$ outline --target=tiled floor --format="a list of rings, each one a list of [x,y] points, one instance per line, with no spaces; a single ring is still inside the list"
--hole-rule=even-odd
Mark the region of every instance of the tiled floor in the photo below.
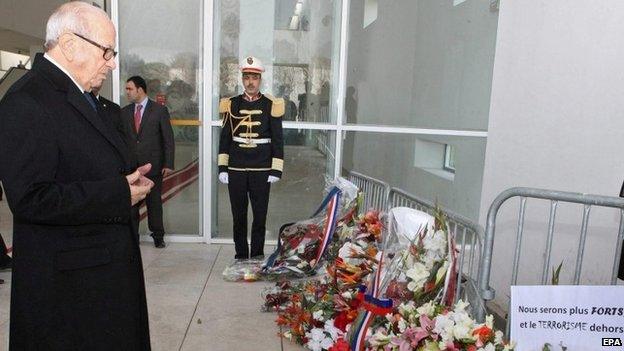
[[[169,243],[165,249],[157,249],[146,242],[141,244],[145,274],[152,346],[152,350],[208,350],[212,351],[227,350],[282,350],[281,339],[277,336],[278,330],[274,322],[276,314],[260,312],[262,289],[271,284],[262,282],[250,283],[237,283],[225,282],[222,278],[222,271],[231,261],[234,255],[233,245],[216,245]],[[11,272],[0,272],[0,278],[5,280],[5,284],[0,286],[0,350],[7,350],[8,334]],[[10,216],[4,200],[0,205],[0,231],[9,246],[11,242],[10,228]],[[283,350],[301,350],[304,349],[284,339]],[[267,248],[264,252],[270,252],[272,248]]]

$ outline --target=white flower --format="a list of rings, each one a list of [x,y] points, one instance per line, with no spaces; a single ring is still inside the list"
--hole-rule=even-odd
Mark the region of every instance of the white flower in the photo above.
[[[428,234],[425,238],[423,242],[425,250],[429,251],[434,252],[441,258],[443,256],[447,249],[446,233],[442,230],[438,230],[430,236]]]
[[[510,341],[509,344],[505,345],[503,349],[503,351],[510,351],[514,349],[515,347],[515,342]]]
[[[491,315],[487,315],[486,318],[485,324],[488,328],[493,329],[493,316]]]
[[[426,268],[422,263],[417,262],[413,267],[406,271],[406,276],[412,280],[408,284],[408,290],[412,291],[416,291],[422,288],[426,281],[429,276],[429,273]]]
[[[445,350],[446,346],[441,346],[446,344],[446,343],[453,340],[453,328],[455,324],[452,318],[451,313],[445,315],[440,315],[435,318],[435,323],[434,332],[440,336],[442,340],[441,339],[441,344],[440,348]]]
[[[454,319],[456,326],[457,326],[461,328],[466,328],[470,330],[474,329],[474,321],[467,313],[463,312],[464,313],[454,313],[453,319]],[[466,338],[470,337],[470,335],[469,334]]]
[[[341,296],[345,299],[351,299],[352,297],[352,293],[350,291],[346,291],[341,294]]]
[[[457,340],[472,338],[471,332],[471,328],[467,326],[464,324],[458,324],[453,327],[453,337]]]
[[[324,327],[324,331],[330,335],[331,339],[335,342],[338,338],[338,337],[343,335],[342,331],[334,326],[334,319],[331,319],[326,321]]]
[[[435,311],[435,306],[433,302],[434,301],[430,301],[426,303],[417,308],[416,310],[419,315],[433,316],[433,315]]]
[[[484,348],[480,348],[476,351],[495,351],[495,346],[490,343],[488,343]]]
[[[465,312],[467,307],[469,306],[469,303],[462,300],[459,300],[455,305],[454,312],[457,313],[461,312]]]
[[[401,318],[398,323],[398,328],[401,333],[404,333],[405,329],[407,329],[407,325],[408,326],[404,319]]]
[[[404,316],[411,314],[414,310],[415,309],[415,305],[414,301],[409,301],[405,303],[401,303],[398,307],[398,310],[401,315]]]
[[[323,312],[322,310],[318,310],[313,313],[313,319],[319,321],[324,321],[323,316]]]
[[[327,350],[334,344],[333,340],[325,335],[323,329],[317,328],[313,328],[310,332],[306,332],[306,336],[308,339],[306,345],[310,350],[314,351],[318,351]]]
[[[502,331],[498,330],[496,331],[495,332],[495,342],[497,345],[501,345],[503,342],[503,337],[504,335]]]
[[[449,266],[449,261],[445,261],[442,267],[437,271],[436,278],[436,284],[440,283],[445,276],[448,270]]]
[[[390,336],[386,334],[386,330],[382,328],[378,328],[369,340],[369,343],[373,346],[382,346],[388,344],[390,341]]]

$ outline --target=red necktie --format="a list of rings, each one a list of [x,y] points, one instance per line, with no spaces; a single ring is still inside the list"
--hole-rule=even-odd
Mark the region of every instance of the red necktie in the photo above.
[[[137,133],[138,134],[140,126],[141,120],[141,113],[142,105],[140,104],[139,103],[136,107],[136,109],[134,115],[134,120],[135,130]]]

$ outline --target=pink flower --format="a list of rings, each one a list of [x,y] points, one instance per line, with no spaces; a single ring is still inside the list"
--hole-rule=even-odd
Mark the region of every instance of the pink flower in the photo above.
[[[446,346],[446,350],[449,351],[461,351],[461,349],[457,347],[456,346],[453,342],[448,342]]]
[[[422,340],[429,338],[435,341],[438,337],[438,335],[432,332],[435,326],[435,322],[431,320],[428,316],[422,315],[420,318],[420,327],[409,327],[399,336],[392,339],[391,343],[399,347],[399,351],[408,351],[416,348]]]

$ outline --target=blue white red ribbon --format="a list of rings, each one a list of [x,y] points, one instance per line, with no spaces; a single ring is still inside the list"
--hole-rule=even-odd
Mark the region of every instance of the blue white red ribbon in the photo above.
[[[319,246],[314,264],[311,266],[313,267],[317,265],[328,246],[331,241],[336,225],[337,215],[340,202],[341,191],[335,186],[330,192],[327,197],[329,200],[327,206],[327,210],[325,223],[325,227],[323,231],[323,235],[320,246]],[[325,200],[321,207],[322,208],[325,203]]]
[[[358,296],[357,298],[361,301],[361,305],[364,309],[352,324],[349,343],[351,351],[360,351],[365,349],[366,343],[366,335],[373,320],[375,315],[383,316],[392,312],[393,303],[391,299],[379,299],[381,280],[381,274],[384,254],[382,250],[379,255],[377,270],[374,275],[370,285],[371,294],[366,294],[367,288],[363,285],[359,287]]]

